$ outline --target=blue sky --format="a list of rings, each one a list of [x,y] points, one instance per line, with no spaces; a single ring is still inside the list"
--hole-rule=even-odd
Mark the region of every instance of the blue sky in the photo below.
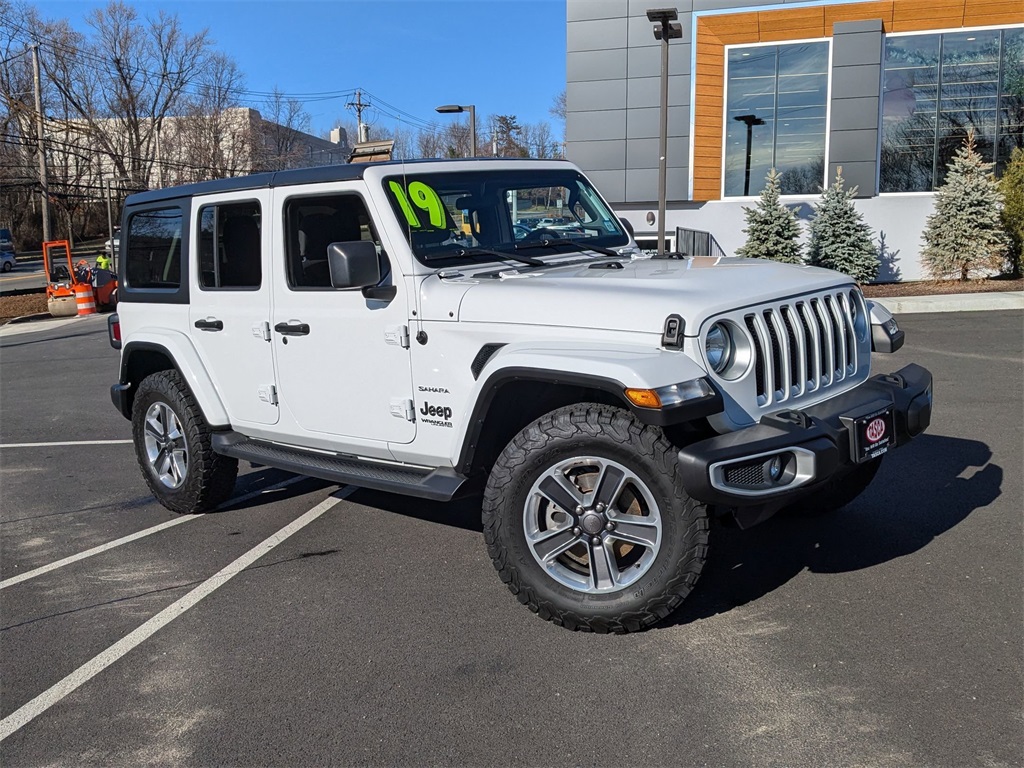
[[[516,115],[520,122],[555,121],[547,112],[555,96],[565,88],[566,0],[161,0],[128,0],[143,14],[154,14],[161,9],[178,15],[187,31],[207,28],[218,49],[232,56],[246,76],[247,89],[267,92],[276,85],[287,94],[348,90],[361,87],[396,108],[419,119],[443,121],[457,117],[437,115],[433,107],[447,103],[475,104],[479,120],[491,113]],[[67,17],[75,28],[86,31],[84,19],[91,9],[107,4],[90,0],[36,0],[35,5],[45,18]],[[307,102],[314,134],[327,130],[339,116],[354,120],[354,113],[344,110],[345,98]],[[392,128],[396,121],[378,111],[368,110],[363,118]]]

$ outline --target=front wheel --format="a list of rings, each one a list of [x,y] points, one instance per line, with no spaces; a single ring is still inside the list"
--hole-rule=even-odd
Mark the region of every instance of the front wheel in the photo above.
[[[137,459],[149,487],[159,502],[170,510],[180,513],[195,513],[208,511],[226,500],[232,492],[237,474],[237,460],[217,454],[212,450],[210,430],[190,391],[177,371],[169,370],[149,375],[140,384],[133,403],[132,427]]]
[[[601,632],[625,632],[644,629],[670,614],[692,590],[707,557],[708,521],[705,506],[690,498],[677,478],[675,450],[657,427],[644,426],[622,409],[596,404],[578,404],[559,409],[526,426],[507,446],[491,471],[484,497],[483,524],[489,554],[503,581],[520,601],[543,618],[571,629]]]

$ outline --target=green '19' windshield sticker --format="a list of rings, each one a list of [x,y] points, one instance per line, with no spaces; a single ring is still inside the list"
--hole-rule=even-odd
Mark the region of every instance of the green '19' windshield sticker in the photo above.
[[[408,185],[408,195],[398,182],[391,180],[389,186],[404,214],[407,222],[411,228],[422,229],[424,225],[413,206],[426,214],[431,228],[439,229],[445,227],[445,212],[443,202],[435,191],[429,186],[423,182],[415,181]]]

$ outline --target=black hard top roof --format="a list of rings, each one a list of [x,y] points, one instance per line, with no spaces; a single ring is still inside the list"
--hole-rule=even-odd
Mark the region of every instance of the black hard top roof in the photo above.
[[[384,162],[343,164],[269,172],[202,182],[141,192],[128,196],[125,205],[129,206],[185,197],[235,191],[335,181],[345,181],[363,178],[364,172],[368,167],[432,164],[460,162],[456,160],[421,159],[408,161],[396,160]],[[469,163],[521,160],[510,158],[476,158],[463,161]]]

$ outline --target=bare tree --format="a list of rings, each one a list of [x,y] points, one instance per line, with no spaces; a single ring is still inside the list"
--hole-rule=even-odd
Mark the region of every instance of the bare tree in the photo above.
[[[233,60],[220,52],[210,56],[193,89],[187,96],[182,115],[169,123],[162,140],[165,148],[164,158],[187,159],[187,163],[167,161],[166,174],[178,184],[213,178],[222,178],[249,172],[252,168],[252,151],[256,138],[250,110],[241,107],[239,93],[244,84],[244,77]]]
[[[21,247],[28,245],[27,232],[39,230],[37,154],[34,126],[33,86],[31,61],[22,42],[16,38],[14,26],[2,25],[0,31],[0,108],[0,225],[11,228]],[[0,13],[6,18],[16,19],[20,11],[7,0],[0,0]]]
[[[85,126],[92,142],[106,157],[118,177],[127,178],[132,186],[145,188],[148,184],[155,156],[157,135],[165,119],[181,107],[186,89],[202,70],[210,54],[206,30],[190,35],[183,31],[177,17],[161,11],[153,18],[140,19],[135,9],[116,0],[103,8],[94,10],[86,20],[93,33],[88,37],[72,29],[67,20],[35,23],[42,37],[49,41],[43,61],[45,73],[67,104],[67,121]]]
[[[530,157],[546,159],[562,157],[560,143],[555,140],[550,124],[545,121],[541,121],[537,123],[522,125],[520,143],[527,149]]]
[[[566,91],[563,89],[560,93],[556,95],[548,112],[554,117],[564,122],[566,118]]]
[[[261,170],[277,170],[304,165],[306,160],[301,134],[309,130],[310,118],[301,101],[285,96],[276,85],[271,95],[266,99],[262,106],[263,121],[258,129],[260,144],[256,152],[257,162]]]
[[[442,136],[442,129],[435,123],[429,128],[421,129],[416,136],[416,148],[417,156],[421,158],[438,158],[444,156],[444,142]]]

